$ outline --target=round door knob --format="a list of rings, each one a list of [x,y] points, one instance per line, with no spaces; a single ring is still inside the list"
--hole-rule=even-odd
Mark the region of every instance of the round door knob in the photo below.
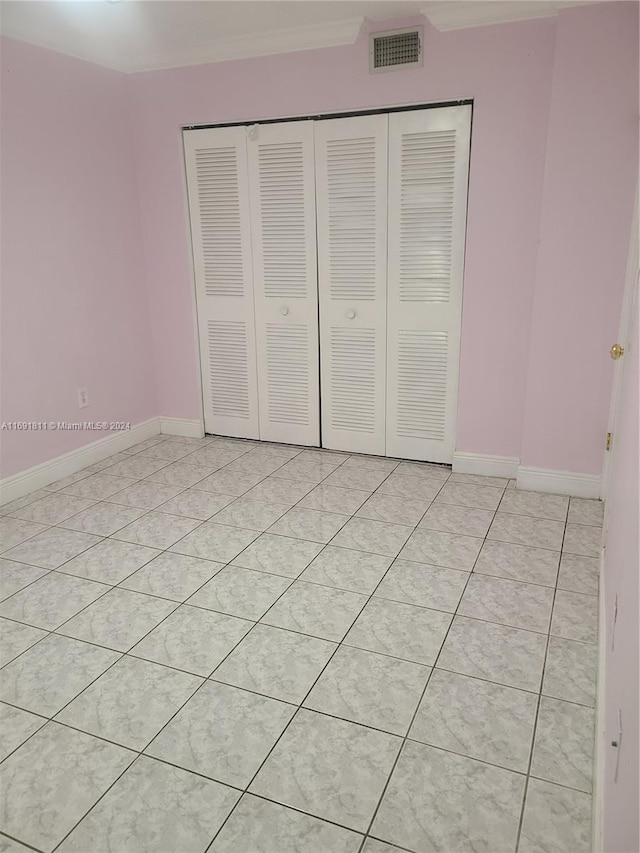
[[[280,311],[281,315],[286,316],[287,316],[289,312],[289,308],[286,306],[282,306],[280,309]]]
[[[617,343],[611,347],[610,351],[610,355],[612,359],[617,360],[624,355],[624,347]]]
[[[355,310],[351,309],[346,312],[346,317],[349,319],[354,319],[356,315],[356,314]]]

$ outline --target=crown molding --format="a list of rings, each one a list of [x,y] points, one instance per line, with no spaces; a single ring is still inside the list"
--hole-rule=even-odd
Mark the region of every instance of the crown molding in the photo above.
[[[538,0],[518,0],[514,2],[507,0],[489,0],[483,3],[476,0],[457,0],[453,3],[448,0],[437,0],[426,5],[420,10],[422,15],[428,18],[432,25],[440,31],[446,31],[465,28],[520,21],[556,16],[561,9],[582,5],[590,0]]]

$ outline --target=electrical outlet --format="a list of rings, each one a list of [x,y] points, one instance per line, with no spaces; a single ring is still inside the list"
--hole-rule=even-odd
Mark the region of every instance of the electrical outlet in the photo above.
[[[90,406],[89,405],[89,401],[88,392],[86,388],[77,388],[78,405],[80,409]]]

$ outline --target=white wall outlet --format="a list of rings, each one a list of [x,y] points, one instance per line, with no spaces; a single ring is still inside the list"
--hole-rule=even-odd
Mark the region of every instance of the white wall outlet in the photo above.
[[[89,406],[89,399],[88,392],[86,388],[77,388],[78,405],[80,409],[85,408]]]

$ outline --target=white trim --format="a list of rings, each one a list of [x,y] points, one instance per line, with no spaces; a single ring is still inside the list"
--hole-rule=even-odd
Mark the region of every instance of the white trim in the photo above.
[[[180,436],[192,438],[201,438],[205,436],[203,419],[190,419],[167,417],[159,417],[160,430],[161,434]]]
[[[515,478],[518,471],[519,459],[514,457],[493,456],[461,452],[455,452],[453,458],[453,471],[456,473]]]
[[[111,456],[160,433],[160,419],[156,417],[135,425],[130,429],[109,435],[62,455],[0,480],[0,504],[10,502],[50,483],[76,473],[86,467],[97,463]]]
[[[489,0],[489,2],[477,2],[477,0],[459,0],[452,2],[429,2],[420,11],[436,29],[443,31],[521,21],[547,17],[556,17],[561,9],[582,5],[581,0],[519,0],[519,2],[503,2],[503,0]]]
[[[519,489],[567,495],[575,497],[598,499],[600,495],[601,481],[601,476],[596,474],[584,474],[531,467],[520,466],[518,470],[516,487]]]
[[[602,548],[600,563],[599,602],[598,657],[597,682],[595,708],[595,747],[592,813],[592,853],[602,853],[604,841],[604,808],[606,733],[606,682],[605,678],[606,650],[607,646],[604,579],[604,565],[606,548]]]

